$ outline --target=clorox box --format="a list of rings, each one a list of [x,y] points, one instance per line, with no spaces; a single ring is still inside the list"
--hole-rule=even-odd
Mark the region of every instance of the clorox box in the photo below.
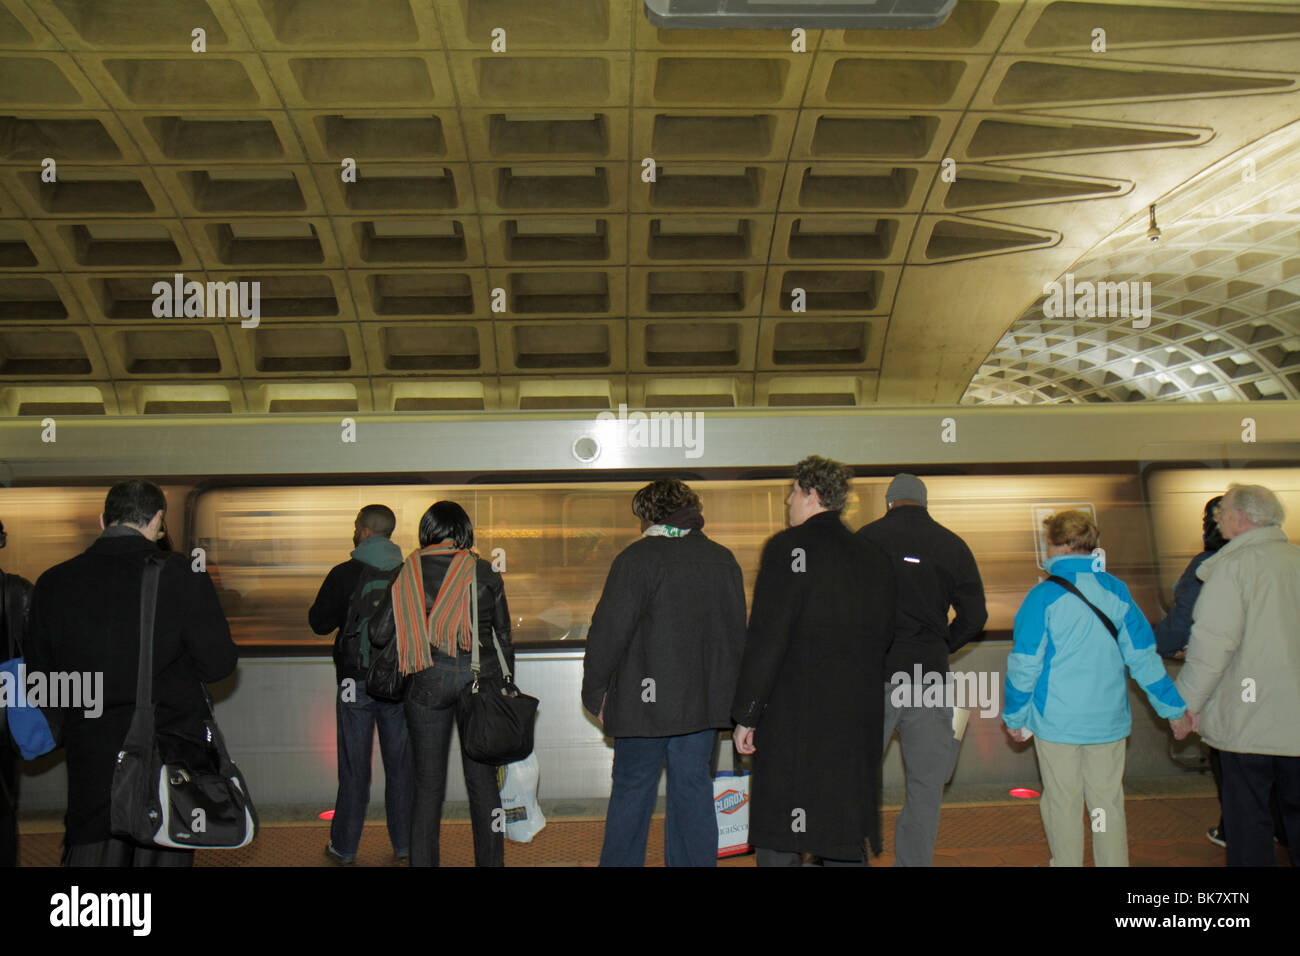
[[[749,820],[750,778],[748,771],[737,773],[726,771],[719,771],[714,780],[714,806],[719,835],[718,858],[724,858],[748,852],[750,848],[748,841]]]

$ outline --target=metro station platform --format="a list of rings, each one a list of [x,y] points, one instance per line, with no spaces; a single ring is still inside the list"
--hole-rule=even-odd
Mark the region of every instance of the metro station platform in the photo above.
[[[1131,867],[1217,867],[1225,864],[1225,850],[1207,841],[1205,831],[1217,822],[1218,806],[1208,777],[1126,781],[1126,807]],[[1048,866],[1049,857],[1037,800],[993,799],[989,788],[965,788],[945,802],[934,860],[934,866]],[[328,838],[328,822],[270,811],[254,844],[243,850],[199,852],[198,866],[306,867],[331,866],[322,853]],[[549,822],[530,844],[506,843],[506,866],[596,866],[603,835],[603,817],[575,804],[552,806],[542,803]],[[20,841],[20,866],[56,867],[60,855],[61,827],[55,819],[24,821]],[[471,831],[462,806],[449,804],[442,831],[442,863],[447,866],[472,866],[473,856]],[[397,866],[373,800],[370,821],[366,825],[356,865],[364,867]],[[870,864],[884,867],[893,863],[892,835],[899,808],[898,795],[887,794],[883,816],[884,852]],[[661,807],[653,818],[647,849],[647,866],[663,866],[664,818]],[[721,866],[754,866],[753,854],[720,861]],[[1290,865],[1285,850],[1278,848],[1277,864]],[[1089,850],[1085,850],[1086,865],[1091,865]]]

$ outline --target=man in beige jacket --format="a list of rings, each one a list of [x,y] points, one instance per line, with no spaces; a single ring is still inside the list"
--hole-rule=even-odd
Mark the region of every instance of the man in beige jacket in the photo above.
[[[1196,714],[1201,738],[1222,752],[1224,825],[1228,833],[1227,862],[1230,866],[1273,866],[1273,827],[1269,805],[1270,791],[1276,786],[1293,865],[1300,865],[1300,548],[1290,543],[1281,527],[1285,512],[1276,495],[1264,486],[1233,484],[1220,505],[1219,527],[1228,543],[1196,570],[1204,585],[1193,612],[1193,623],[1185,663],[1175,685],[1192,713]]]

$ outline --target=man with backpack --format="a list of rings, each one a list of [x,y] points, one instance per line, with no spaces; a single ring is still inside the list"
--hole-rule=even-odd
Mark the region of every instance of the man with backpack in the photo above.
[[[414,787],[412,757],[402,703],[376,699],[366,694],[365,680],[370,663],[369,621],[402,567],[402,551],[389,540],[397,522],[392,509],[374,503],[361,509],[355,520],[351,559],[332,568],[322,585],[308,616],[313,632],[324,635],[337,628],[333,652],[338,688],[336,699],[338,771],[339,785],[326,855],[334,864],[354,864],[364,823],[369,796],[373,740],[377,724],[386,781],[385,802],[389,835],[397,860],[408,860]]]

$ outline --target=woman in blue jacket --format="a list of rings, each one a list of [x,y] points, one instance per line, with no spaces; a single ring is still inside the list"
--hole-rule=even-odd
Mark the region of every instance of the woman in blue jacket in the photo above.
[[[1100,533],[1089,514],[1071,509],[1044,520],[1049,547],[1048,578],[1031,589],[1015,618],[1014,646],[1007,661],[1004,721],[1013,739],[1022,741],[1034,736],[1043,786],[1040,808],[1054,866],[1082,866],[1083,835],[1078,824],[1085,801],[1092,824],[1094,861],[1097,866],[1128,866],[1128,854],[1123,789],[1125,746],[1131,727],[1125,668],[1137,680],[1159,715],[1169,719],[1179,740],[1194,728],[1184,704],[1156,652],[1152,630],[1121,580],[1102,571],[1102,559],[1093,555]]]

